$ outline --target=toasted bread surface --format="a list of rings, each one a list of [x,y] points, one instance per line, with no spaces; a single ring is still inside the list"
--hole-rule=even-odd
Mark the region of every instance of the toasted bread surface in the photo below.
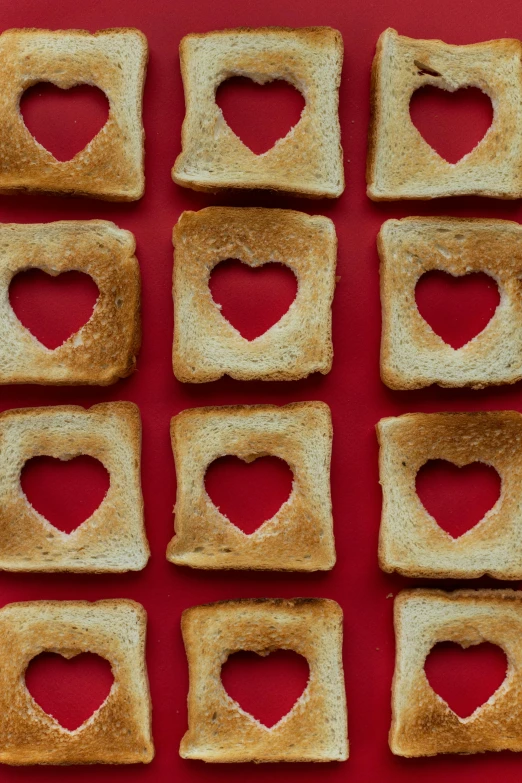
[[[135,239],[131,232],[120,229],[111,221],[93,220],[89,221],[63,221],[41,224],[0,224],[0,384],[25,383],[63,385],[109,385],[134,371],[141,340],[139,264],[135,256]],[[11,281],[16,274],[31,268],[38,268],[53,276],[73,269],[91,275],[100,291],[92,315],[85,325],[54,350],[49,349],[37,340],[19,321],[9,303],[8,291]]]
[[[413,217],[384,222],[378,237],[378,248],[381,261],[380,271],[382,315],[381,376],[384,383],[392,389],[414,389],[436,384],[440,386],[481,388],[493,385],[514,383],[522,379],[522,301],[519,294],[519,280],[522,273],[522,227],[514,221],[439,217]],[[486,328],[458,350],[447,344],[420,315],[415,300],[415,286],[423,274],[432,270],[440,270],[456,276],[482,271],[494,279],[500,290],[500,303]]]
[[[500,750],[522,751],[522,706],[520,695],[522,684],[522,649],[520,643],[522,631],[522,594],[517,590],[461,590],[449,593],[440,590],[412,589],[401,592],[395,600],[394,617],[396,640],[396,663],[392,689],[392,722],[389,739],[392,752],[397,755],[410,757],[435,755],[441,753],[458,753],[465,754]],[[456,642],[465,648],[486,642],[499,646],[505,652],[508,662],[506,678],[496,692],[467,718],[460,718],[430,686],[424,671],[424,663],[431,649],[438,643],[444,641]]]
[[[405,37],[390,28],[385,31],[379,39],[372,69],[371,98],[371,120],[369,134],[367,172],[368,196],[374,200],[420,199],[464,195],[475,195],[512,199],[522,197],[522,73],[521,69],[522,43],[514,39],[502,39],[462,46],[450,45],[438,40],[424,40]],[[412,95],[416,90],[426,86],[433,86],[452,92],[465,87],[477,87],[489,96],[494,107],[494,116],[490,128],[476,147],[455,164],[447,162],[428,144],[411,121],[409,108]]]
[[[332,366],[331,307],[335,285],[337,242],[334,225],[328,218],[308,215],[291,210],[256,208],[209,207],[197,212],[184,212],[174,229],[175,262],[173,284],[174,320],[173,368],[178,381],[200,383],[216,380],[226,374],[239,380],[296,380],[315,372],[328,373]],[[283,263],[293,271],[298,281],[297,295],[289,309],[276,324],[252,341],[247,340],[224,317],[212,297],[209,287],[210,276],[217,263],[233,257],[254,268],[273,261]]]
[[[310,571],[331,569],[335,562],[335,551],[330,490],[330,466],[332,435],[331,415],[328,406],[321,402],[302,402],[279,407],[271,405],[212,407],[185,410],[171,420],[171,437],[177,475],[177,497],[175,509],[175,536],[168,546],[167,557],[174,564],[209,569],[242,569]],[[249,536],[232,523],[212,502],[205,489],[204,480],[207,468],[215,459],[230,453],[248,462],[266,454],[283,459],[293,471],[293,483],[290,497],[274,515]]]
[[[39,192],[92,197],[116,201],[132,201],[142,197],[144,189],[144,133],[142,123],[142,99],[148,55],[147,39],[139,30],[132,28],[114,28],[91,33],[85,30],[50,30],[28,28],[6,30],[0,36],[0,187],[0,194]],[[50,82],[64,90],[83,83],[95,85],[105,93],[110,105],[109,117],[105,125],[86,147],[68,161],[59,161],[32,136],[25,125],[20,110],[20,98],[25,90],[38,82]]]
[[[51,764],[56,765],[149,763],[154,755],[151,728],[151,705],[145,658],[146,612],[140,604],[126,599],[112,599],[94,602],[45,600],[8,604],[0,610],[0,763],[15,765]],[[70,658],[82,652],[90,652],[109,660],[114,677],[114,683],[105,701],[83,724],[72,732],[64,728],[35,702],[24,682],[25,671],[33,658],[46,650]]]
[[[8,410],[0,414],[0,570],[25,571],[121,572],[144,569],[149,556],[149,546],[145,535],[140,474],[141,444],[141,422],[138,406],[129,402],[100,403],[88,409],[73,405]],[[33,457],[45,455],[64,460],[70,459],[85,453],[102,462],[110,476],[110,487],[103,501],[90,517],[68,535],[56,528],[34,509],[21,488],[20,477],[24,464]]]
[[[208,762],[342,761],[348,757],[347,718],[342,659],[342,611],[338,604],[328,599],[308,598],[287,599],[260,598],[225,601],[186,609],[182,617],[182,631],[189,664],[190,689],[188,699],[189,729],[181,741],[180,754],[183,758],[201,759]],[[266,655],[278,648],[293,650],[307,658],[310,670],[308,685],[289,713],[269,729],[244,710],[224,690],[220,677],[221,667],[230,655],[240,650],[251,650],[261,655]]]
[[[514,411],[490,411],[462,413],[416,413],[382,419],[377,426],[380,449],[380,482],[384,493],[379,544],[379,561],[382,569],[388,572],[397,571],[406,576],[428,578],[476,578],[487,574],[497,579],[511,580],[522,579],[522,449],[522,414]],[[422,504],[416,492],[416,474],[427,461],[440,459],[448,461],[460,467],[478,461],[494,467],[502,480],[500,498],[478,524],[456,539],[440,527]]]
[[[180,43],[180,57],[185,96],[186,114],[182,129],[182,150],[172,170],[173,179],[177,184],[197,190],[212,191],[234,188],[265,189],[316,198],[340,196],[344,189],[344,176],[338,114],[338,96],[343,56],[342,34],[329,27],[290,28],[276,27],[242,28],[186,35]],[[268,151],[261,155],[254,154],[230,128],[215,100],[216,90],[222,82],[234,76],[248,77],[260,85],[276,79],[285,79],[302,93],[306,103],[299,122]]]

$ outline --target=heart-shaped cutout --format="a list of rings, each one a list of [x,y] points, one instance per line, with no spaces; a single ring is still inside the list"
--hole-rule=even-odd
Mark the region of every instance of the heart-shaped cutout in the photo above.
[[[493,118],[493,108],[490,98],[477,88],[465,88],[452,92],[437,87],[428,86],[418,89],[413,95],[410,104],[410,115],[413,123],[425,140],[439,155],[450,163],[456,164],[467,154],[473,150],[482,139],[491,125]]]
[[[247,147],[257,155],[263,154],[274,146],[277,140],[284,137],[299,121],[305,102],[300,92],[284,80],[275,80],[262,85],[256,83],[247,77],[233,77],[222,83],[217,90],[216,103],[221,109],[228,125]]]
[[[110,663],[96,654],[82,653],[69,659],[54,653],[42,653],[31,661],[26,671],[25,678],[26,685],[33,698],[42,709],[57,720],[63,728],[73,731],[83,724],[102,704],[108,696],[114,680]]]
[[[91,316],[99,294],[96,284],[89,275],[76,271],[65,272],[57,276],[52,276],[39,269],[31,269],[18,274],[13,278],[9,290],[10,304],[19,320],[37,340],[52,351],[61,345],[87,322]]]
[[[30,88],[23,94],[20,104],[20,109],[26,126],[33,137],[59,161],[68,161],[77,155],[97,134],[106,123],[109,113],[109,105],[106,95],[96,87],[84,84],[65,90],[47,82],[37,84]]]
[[[440,527],[456,539],[478,524],[497,501],[500,495],[501,481],[499,474],[493,467],[479,462],[471,463],[460,468],[456,465],[445,460],[429,460],[419,471],[416,478],[417,493],[424,507],[434,518]]]
[[[21,483],[22,489],[33,508],[58,529],[65,533],[69,534],[93,514],[102,502],[110,486],[110,476],[101,462],[87,455],[83,455],[67,461],[45,456],[33,458],[26,463],[21,473]]]
[[[280,649],[264,656],[248,651],[241,651],[230,656],[222,668],[221,677],[223,685],[228,694],[247,712],[267,727],[271,727],[280,721],[292,708],[305,689],[309,678],[309,667],[306,658],[290,650]]]
[[[449,345],[455,349],[459,349],[484,330],[493,316],[500,301],[500,295],[495,279],[484,273],[472,273],[457,277],[439,270],[433,270],[422,275],[417,284],[415,292],[416,303],[420,314],[437,334]]]
[[[209,284],[212,297],[220,309],[222,314],[240,333],[246,339],[251,341],[263,334],[283,317],[293,302],[297,292],[297,280],[292,270],[284,264],[273,262],[257,267],[251,267],[235,259],[227,259],[216,266],[212,273]]]
[[[214,504],[229,520],[246,534],[251,535],[266,521],[274,516],[290,495],[292,489],[293,475],[287,463],[275,457],[261,457],[249,463],[230,455],[215,460],[208,468],[205,477],[205,485],[207,493]]]
[[[467,718],[496,692],[505,679],[507,667],[506,655],[500,647],[489,643],[484,643],[466,648],[451,642],[443,642],[436,645],[431,651],[425,662],[425,672],[430,686],[448,705],[452,711],[462,718]]]

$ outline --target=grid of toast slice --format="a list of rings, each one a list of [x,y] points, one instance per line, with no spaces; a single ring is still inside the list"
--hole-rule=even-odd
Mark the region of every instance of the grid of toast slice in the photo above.
[[[85,30],[49,30],[28,28],[7,30],[0,35],[0,193],[44,192],[84,196],[117,201],[132,201],[142,197],[144,189],[144,134],[142,124],[142,98],[148,54],[147,39],[138,29],[122,28],[103,30],[92,34]],[[50,82],[62,89],[68,89],[79,84],[92,84],[104,92],[110,105],[109,118],[99,133],[71,160],[59,161],[33,137],[25,125],[19,108],[20,98],[25,90],[38,82]]]
[[[217,380],[225,374],[240,380],[297,380],[315,372],[328,373],[332,365],[331,308],[335,285],[337,241],[333,222],[325,217],[308,215],[291,210],[253,208],[209,207],[196,212],[184,212],[172,233],[175,251],[173,292],[174,300],[174,326],[173,369],[178,380],[195,383]],[[298,289],[294,302],[278,322],[254,340],[249,341],[223,316],[213,299],[209,287],[210,276],[217,263],[233,257],[254,268],[270,262],[280,262],[289,267],[297,277]]]
[[[198,190],[214,191],[232,188],[266,189],[319,198],[340,196],[344,189],[344,177],[338,113],[338,96],[343,55],[342,37],[338,31],[328,27],[295,28],[267,27],[254,29],[242,28],[184,36],[180,46],[181,68],[185,94],[186,114],[182,129],[182,150],[172,170],[173,179],[177,184]],[[277,79],[285,79],[302,93],[306,103],[299,122],[268,151],[261,155],[254,154],[230,128],[215,100],[216,90],[223,81],[235,76],[247,77],[260,84]]]
[[[145,660],[146,612],[140,604],[126,599],[94,601],[33,601],[9,604],[0,609],[0,763],[13,765],[56,764],[114,764],[149,763],[154,755],[151,731],[151,705]],[[27,689],[24,679],[25,672],[31,660],[43,652],[53,652],[70,659],[79,653],[90,652],[108,660],[115,680],[106,699],[86,721],[73,731],[67,730],[37,704]]]
[[[180,753],[183,758],[200,759],[209,762],[343,761],[348,757],[347,716],[342,663],[342,610],[334,601],[316,598],[282,599],[267,598],[234,600],[193,607],[184,611],[182,618],[182,631],[189,664],[188,730],[181,743]],[[307,686],[289,713],[269,729],[242,709],[225,691],[220,676],[222,666],[230,655],[241,650],[250,650],[264,656],[277,649],[290,649],[305,657],[309,663],[310,674]]]
[[[330,465],[332,434],[331,414],[327,404],[320,402],[301,402],[280,407],[267,405],[196,408],[184,411],[172,419],[171,434],[177,477],[177,497],[175,511],[175,535],[168,547],[167,558],[176,564],[209,569],[235,568],[239,569],[310,571],[331,569],[335,562],[335,551],[330,491]],[[249,535],[233,524],[212,502],[205,489],[204,480],[207,468],[216,459],[226,454],[234,455],[247,462],[268,454],[284,460],[294,472],[291,495],[274,516]]]

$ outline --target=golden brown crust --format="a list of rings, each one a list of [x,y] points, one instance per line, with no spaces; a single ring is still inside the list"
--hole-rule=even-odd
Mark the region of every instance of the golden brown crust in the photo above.
[[[334,225],[328,218],[313,216],[291,210],[256,208],[211,207],[199,211],[183,213],[174,229],[175,260],[173,281],[174,319],[173,370],[181,382],[201,383],[216,380],[226,374],[239,380],[297,380],[317,371],[326,374],[331,369],[333,354],[331,335],[331,307],[334,291],[337,242]],[[228,258],[236,258],[254,268],[275,260],[288,266],[298,278],[297,296],[286,314],[267,331],[251,342],[246,339],[224,318],[210,293],[209,280],[215,265]]]
[[[12,571],[79,572],[101,573],[140,570],[145,567],[149,556],[149,546],[145,535],[140,477],[141,437],[141,423],[138,406],[129,402],[100,403],[88,409],[72,405],[7,410],[0,414],[0,570]],[[61,459],[70,459],[85,453],[101,462],[110,474],[111,483],[105,498],[93,514],[69,535],[58,530],[32,507],[20,486],[20,474],[26,461],[37,456],[45,455]]]
[[[147,41],[143,33],[133,28],[113,28],[92,33],[82,30],[47,30],[29,28],[4,31],[0,37],[0,162],[0,194],[38,192],[90,197],[116,201],[132,201],[142,197],[144,189],[144,134],[141,119],[141,108],[148,52]],[[69,161],[59,161],[33,138],[24,123],[19,108],[20,99],[25,89],[41,81],[48,81],[64,89],[83,83],[94,84],[106,94],[111,106],[107,122],[87,146]]]
[[[171,421],[171,437],[178,482],[175,516],[175,535],[167,548],[167,558],[178,565],[187,565],[195,568],[305,571],[328,570],[334,566],[335,559],[329,473],[332,436],[331,414],[327,404],[320,402],[301,402],[281,407],[270,405],[211,407],[185,410]],[[293,484],[290,496],[273,517],[265,522],[249,536],[227,519],[211,501],[205,489],[204,478],[208,466],[216,459],[226,454],[232,454],[247,462],[266,455],[275,456],[285,461],[293,471]]]
[[[466,590],[449,593],[439,590],[413,589],[404,591],[395,599],[394,618],[397,650],[392,692],[392,723],[390,733],[390,749],[397,755],[410,757],[434,755],[440,753],[470,753],[507,750],[522,751],[522,706],[520,698],[522,683],[522,655],[520,645],[522,629],[522,593],[512,590]],[[433,691],[424,673],[424,663],[431,649],[441,641],[453,641],[464,647],[489,642],[503,648],[508,660],[507,678],[492,696],[469,717],[462,719],[452,711],[444,700]]]
[[[107,221],[92,220],[88,221],[65,221],[43,224],[4,224],[0,226],[2,253],[0,260],[0,286],[5,292],[0,303],[0,384],[21,383],[64,385],[109,385],[134,371],[141,338],[139,265],[134,253],[136,243],[132,234]],[[30,268],[38,268],[54,276],[73,269],[89,274],[98,286],[99,294],[92,316],[83,327],[53,351],[45,347],[18,320],[9,303],[7,290],[14,276]]]
[[[298,761],[338,761],[348,758],[347,719],[342,662],[342,610],[334,601],[323,599],[246,599],[220,602],[190,608],[183,613],[181,626],[189,665],[190,687],[188,700],[189,728],[181,743],[180,754],[183,758],[196,758],[215,763]],[[266,655],[278,648],[293,650],[307,658],[310,669],[308,685],[290,712],[269,730],[240,707],[224,690],[220,677],[221,667],[230,655],[239,650],[252,650],[261,655]]]
[[[154,755],[151,731],[151,703],[145,660],[146,612],[140,604],[128,599],[110,599],[92,603],[87,601],[37,601],[9,604],[0,609],[0,763],[15,765],[51,764],[56,765],[105,763],[110,764],[149,763]],[[96,712],[75,731],[68,731],[39,707],[25,687],[24,674],[30,660],[45,650],[70,658],[79,653],[92,652],[110,661],[115,681],[107,698]]]

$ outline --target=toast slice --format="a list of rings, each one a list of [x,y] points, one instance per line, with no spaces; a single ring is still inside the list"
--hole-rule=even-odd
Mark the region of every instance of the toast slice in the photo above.
[[[447,593],[439,590],[413,589],[401,592],[395,600],[394,617],[396,640],[396,663],[392,689],[392,721],[389,739],[390,748],[394,754],[407,757],[432,756],[441,753],[455,753],[468,754],[489,751],[522,751],[522,703],[520,697],[522,682],[522,593],[517,590],[463,590]],[[468,717],[460,718],[430,686],[424,671],[425,660],[433,646],[442,641],[456,642],[465,648],[487,641],[503,649],[509,661],[506,678],[494,694]]]
[[[182,186],[210,192],[234,188],[263,189],[316,198],[332,198],[340,196],[344,189],[344,176],[338,112],[338,96],[343,56],[342,34],[329,27],[308,27],[300,28],[265,27],[255,29],[243,28],[188,35],[183,38],[180,45],[181,70],[185,92],[186,114],[182,129],[182,150],[172,170],[173,181]],[[234,76],[248,77],[260,85],[278,79],[286,80],[304,95],[306,104],[298,123],[267,152],[258,156],[248,148],[230,128],[215,100],[216,91],[221,83]]]
[[[8,410],[0,414],[0,571],[66,571],[90,573],[136,571],[144,568],[149,558],[149,546],[145,535],[140,477],[141,443],[141,421],[138,407],[129,401],[96,404],[87,410],[73,405]],[[110,475],[110,487],[103,501],[93,514],[69,534],[57,529],[33,508],[20,486],[20,474],[25,463],[33,457],[46,455],[63,460],[68,460],[85,453],[102,462]]]
[[[522,301],[519,295],[519,280],[522,274],[522,255],[520,251],[522,228],[518,223],[503,220],[424,217],[413,217],[400,220],[388,220],[383,224],[378,237],[378,248],[381,261],[380,269],[382,314],[381,377],[384,383],[392,389],[414,389],[436,384],[445,387],[469,387],[478,389],[493,385],[514,383],[522,379]],[[416,284],[422,275],[431,270],[441,270],[455,276],[484,271],[498,284],[501,297],[499,305],[486,327],[468,343],[456,350],[444,341],[419,314],[415,299]]]
[[[140,604],[126,599],[113,599],[94,602],[42,600],[8,604],[0,610],[0,763],[12,765],[50,764],[54,765],[150,763],[154,755],[151,727],[151,706],[145,658],[146,612]],[[91,652],[108,660],[112,668],[114,683],[105,701],[83,724],[73,731],[65,729],[36,703],[25,685],[24,676],[30,660],[45,651],[57,653],[69,659],[80,653]]]
[[[331,414],[327,404],[320,402],[300,402],[281,407],[266,405],[197,408],[183,411],[171,420],[171,437],[177,475],[177,499],[175,509],[175,536],[168,546],[167,559],[176,564],[208,569],[241,569],[311,571],[332,569],[335,562],[335,550],[330,489],[330,467],[332,436]],[[247,462],[268,454],[284,460],[293,470],[293,483],[291,495],[274,516],[249,535],[232,523],[212,502],[205,489],[204,479],[207,468],[215,459],[227,454],[232,454]]]
[[[181,625],[189,665],[188,730],[181,742],[180,753],[182,757],[216,763],[300,761],[315,762],[342,761],[348,758],[347,716],[342,659],[342,610],[338,604],[329,599],[307,598],[286,599],[258,598],[233,600],[193,607],[184,611]],[[264,657],[279,648],[293,650],[306,658],[311,669],[307,686],[291,710],[276,724],[269,728],[247,713],[225,691],[220,678],[221,668],[230,655],[240,650],[251,650]]]
[[[42,224],[0,224],[0,384],[108,385],[133,373],[141,340],[139,264],[135,256],[135,239],[131,232],[120,229],[111,221],[93,220],[89,221],[64,221]],[[99,290],[99,295],[91,317],[81,329],[72,335],[60,346],[52,350],[40,343],[19,321],[9,303],[8,290],[14,275],[31,268],[38,268],[53,276],[73,269],[91,275]]]
[[[380,449],[380,481],[383,493],[383,504],[379,543],[379,560],[381,568],[388,572],[396,571],[408,577],[465,579],[489,575],[497,579],[522,580],[522,415],[514,411],[492,411],[488,412],[412,414],[382,419],[377,426]],[[502,489],[499,499],[478,524],[456,539],[440,527],[422,504],[416,492],[416,474],[428,460],[446,460],[460,467],[475,462],[491,465],[501,477]]]
[[[334,224],[328,218],[282,209],[210,207],[196,212],[183,212],[174,230],[175,260],[173,281],[174,319],[173,370],[177,379],[183,382],[199,383],[217,380],[225,374],[240,380],[298,380],[314,372],[329,373],[332,364],[331,309],[335,285],[337,242]],[[215,266],[228,258],[236,258],[253,268],[275,261],[287,265],[297,277],[298,289],[294,302],[278,322],[254,340],[249,341],[222,315],[210,292],[209,279]]]
[[[0,194],[37,192],[84,196],[114,201],[133,201],[142,197],[144,190],[144,133],[142,123],[142,99],[148,55],[147,39],[139,30],[132,28],[114,28],[91,33],[85,30],[49,30],[29,28],[6,30],[0,36],[0,187]],[[39,82],[50,82],[63,90],[84,83],[96,86],[105,93],[110,105],[109,119],[96,136],[70,160],[60,162],[32,136],[24,123],[19,106],[20,98],[25,89]]]
[[[372,200],[423,199],[463,195],[475,195],[511,199],[522,198],[522,73],[520,67],[522,44],[518,39],[503,39],[463,46],[449,45],[437,40],[419,40],[402,36],[390,27],[379,38],[372,70],[371,99],[371,120],[369,134],[367,168],[367,194]],[[452,92],[467,87],[478,87],[490,98],[494,107],[494,116],[490,128],[476,147],[455,164],[446,161],[426,141],[411,121],[409,107],[413,92],[428,85]]]

